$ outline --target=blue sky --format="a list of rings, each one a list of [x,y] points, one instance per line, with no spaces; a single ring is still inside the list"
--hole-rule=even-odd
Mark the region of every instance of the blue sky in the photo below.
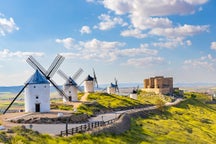
[[[68,75],[72,75],[81,67],[84,71],[77,82],[82,81],[88,74],[92,74],[92,68],[94,68],[98,78],[99,84],[110,83],[116,77],[120,83],[127,82],[137,82],[142,83],[145,78],[158,75],[170,76],[174,76],[174,83],[185,82],[183,83],[200,82],[216,82],[216,64],[216,1],[210,0],[164,0],[162,1],[154,0],[66,0],[56,1],[58,0],[6,0],[8,1],[0,0],[0,85],[21,85],[35,72],[25,61],[29,55],[32,55],[47,69],[57,54],[65,55],[65,60],[60,68]],[[53,78],[57,83],[61,84],[65,81],[56,73]]]

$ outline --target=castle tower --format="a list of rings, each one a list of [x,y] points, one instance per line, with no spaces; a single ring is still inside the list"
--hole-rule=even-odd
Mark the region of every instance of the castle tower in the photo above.
[[[94,92],[94,78],[89,75],[88,75],[86,79],[84,81],[84,92],[88,92],[86,93],[90,92],[88,93]]]
[[[50,110],[50,84],[46,78],[37,70],[36,71],[27,82],[28,84],[25,90],[25,94],[24,99],[25,97],[25,112],[49,112]]]

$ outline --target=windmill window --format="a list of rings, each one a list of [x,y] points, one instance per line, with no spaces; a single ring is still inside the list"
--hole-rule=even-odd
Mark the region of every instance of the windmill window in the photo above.
[[[36,88],[36,86],[33,87]]]
[[[36,100],[37,99],[40,97],[36,96]]]
[[[46,86],[43,87],[46,88]]]
[[[71,93],[71,91],[68,92]]]

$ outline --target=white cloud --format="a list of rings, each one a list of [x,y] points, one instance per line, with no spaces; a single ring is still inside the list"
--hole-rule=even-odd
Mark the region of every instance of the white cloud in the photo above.
[[[203,32],[207,32],[209,28],[209,26],[207,25],[200,26],[200,25],[195,26],[191,25],[186,25],[185,23],[185,25],[177,27],[171,28],[155,28],[150,31],[149,34],[160,36],[163,36],[171,38],[179,37],[183,37],[192,36],[199,33]]]
[[[94,0],[87,0],[85,1],[91,3],[92,1],[92,3],[96,1]]]
[[[153,49],[149,49],[147,44],[143,44],[139,46],[141,47],[135,48],[123,48],[125,47],[125,43],[120,42],[116,41],[109,42],[107,41],[102,41],[95,39],[91,39],[93,40],[85,41],[80,41],[76,43],[73,44],[80,48],[76,51],[73,50],[75,49],[71,49],[71,52],[65,53],[60,53],[63,55],[68,58],[74,58],[85,59],[89,60],[90,59],[97,60],[110,61],[114,61],[118,59],[118,57],[135,57],[142,56],[140,57],[147,56],[156,56],[158,53],[158,51]]]
[[[83,26],[80,31],[82,35],[83,34],[90,34],[91,32],[91,30],[89,26]]]
[[[194,13],[196,10],[196,6],[199,5],[205,4],[208,0],[165,0],[158,2],[159,1],[141,0],[103,0],[103,3],[105,7],[113,11],[117,14],[119,14],[119,15],[128,13],[133,17],[142,16],[140,17],[159,16],[163,16],[172,15],[179,14],[177,15],[189,14]]]
[[[153,55],[157,55],[158,53],[158,51],[157,50],[149,49],[148,46],[147,46],[143,44],[138,48],[131,48],[119,50],[119,55],[130,56],[128,57],[134,56],[143,55],[141,56],[148,55],[146,56]]]
[[[147,34],[143,34],[141,30],[137,29],[128,29],[130,30],[126,30],[122,31],[120,35],[124,37],[129,37],[142,38],[146,38],[147,36]]]
[[[206,55],[208,56],[203,56],[197,59],[189,59],[184,61],[184,67],[186,68],[190,68],[188,69],[192,68],[201,69],[205,69],[209,71],[215,71],[216,69],[216,58],[212,58],[214,57],[210,54]]]
[[[187,46],[191,46],[192,44],[193,43],[189,40],[186,41]]]
[[[160,57],[146,57],[142,58],[136,58],[130,59],[127,61],[127,65],[138,66],[149,66],[153,65],[162,64],[164,62],[164,58]]]
[[[211,46],[210,46],[212,50],[216,50],[216,42],[211,42]]]
[[[203,4],[209,1],[210,0],[184,0],[190,4],[197,5]]]
[[[64,47],[68,49],[71,49],[73,45],[73,41],[74,41],[72,38],[68,37],[69,38],[61,39],[56,39],[56,43],[64,44],[63,45]]]
[[[118,15],[127,15],[130,19],[132,26],[129,30],[122,31],[121,34],[123,36],[132,36],[138,38],[145,38],[149,34],[171,38],[183,37],[192,36],[199,33],[208,31],[209,25],[196,25],[198,26],[184,24],[186,25],[175,27],[170,19],[167,18],[167,16],[174,15],[186,15],[195,13],[196,11],[200,11],[202,5],[208,2],[208,0],[165,0],[158,2],[159,1],[141,0],[103,0],[102,3],[104,7],[114,12]],[[107,29],[113,27],[111,23],[101,23],[101,29]],[[188,41],[187,46],[192,44]],[[144,32],[148,32],[149,29],[149,33],[145,34]]]
[[[73,58],[88,59],[102,60],[109,61],[113,61],[117,59],[116,54],[116,50],[117,52],[118,48],[122,47],[126,44],[124,43],[123,43],[115,41],[111,42],[106,41],[102,41],[95,39],[93,39],[89,41],[79,41],[78,44],[74,44],[77,46],[75,47],[79,47],[79,51],[67,53],[63,53],[61,54],[69,58]]]
[[[104,14],[102,14],[98,17],[101,21],[99,24],[94,26],[94,28],[96,28],[102,30],[108,30],[113,28],[117,25],[125,26],[128,24],[124,22],[122,18],[118,17],[114,17],[113,19],[110,15]]]
[[[171,21],[167,18],[154,18],[150,17],[136,16],[137,17],[133,16],[131,19],[131,21],[134,27],[143,30],[154,28],[167,28],[172,26],[172,21]]]
[[[0,59],[11,58],[17,57],[21,58],[32,55],[32,56],[36,56],[40,57],[44,55],[44,53],[40,52],[24,52],[20,51],[12,52],[8,49],[2,49],[4,50],[0,51]]]
[[[8,33],[10,33],[14,31],[15,30],[19,30],[19,28],[15,23],[13,19],[14,18],[8,18],[10,19],[5,18],[3,14],[0,14],[0,35],[4,36]]]
[[[189,40],[184,41],[184,39],[180,37],[176,37],[178,38],[172,38],[168,39],[170,38],[164,39],[160,39],[160,42],[155,42],[151,44],[155,47],[168,48],[172,49],[175,48],[177,48],[179,46],[191,46],[192,44],[193,43]]]

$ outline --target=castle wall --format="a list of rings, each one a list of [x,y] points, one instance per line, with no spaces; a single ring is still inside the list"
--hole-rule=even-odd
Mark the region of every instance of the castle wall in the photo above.
[[[148,79],[145,79],[144,82],[144,89],[142,90],[149,92],[153,92],[157,94],[172,94],[173,92],[173,78],[171,77],[164,78],[163,76],[155,76],[157,77],[152,77]]]

